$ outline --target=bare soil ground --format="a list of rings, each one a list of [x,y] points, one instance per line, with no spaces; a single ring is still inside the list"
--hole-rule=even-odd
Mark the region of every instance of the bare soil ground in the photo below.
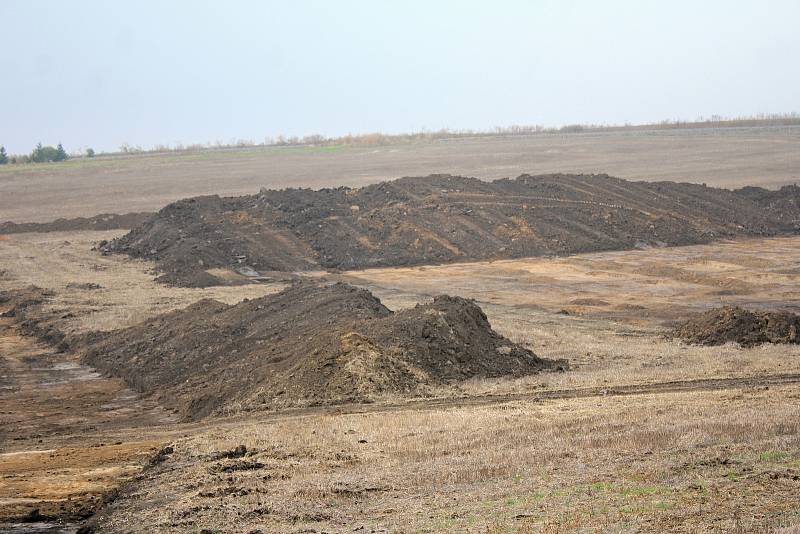
[[[28,384],[22,403],[11,390],[0,390],[5,415],[20,438],[2,440],[0,492],[6,519],[38,509],[57,511],[67,497],[73,510],[91,509],[104,490],[127,479],[121,498],[96,520],[101,532],[215,530],[236,532],[259,528],[266,532],[354,531],[426,532],[703,531],[767,531],[799,524],[796,494],[800,491],[800,361],[796,346],[767,344],[748,350],[732,343],[717,347],[691,346],[665,337],[669,324],[688,313],[726,304],[790,310],[800,307],[797,263],[800,239],[796,237],[748,240],[687,247],[590,254],[554,259],[509,260],[426,267],[376,269],[318,276],[346,280],[371,290],[391,309],[407,309],[442,292],[476,299],[497,332],[547,358],[567,358],[570,372],[518,378],[478,378],[433,392],[433,398],[412,401],[400,396],[369,405],[309,408],[272,414],[235,414],[198,423],[172,423],[169,414],[133,395],[122,393],[133,413],[102,408],[125,389],[119,382],[97,376],[83,381],[83,368],[54,370],[59,363],[75,361],[77,354],[57,354],[18,335],[11,323],[3,331],[3,383]],[[231,304],[281,290],[281,283],[195,289],[167,287],[154,282],[153,263],[91,252],[92,243],[121,235],[122,231],[9,235],[0,245],[0,290],[36,284],[56,292],[46,308],[70,334],[129,326],[209,297]],[[30,377],[57,372],[74,397],[35,393],[56,391]],[[166,444],[175,450],[144,472],[137,471],[147,456]],[[64,415],[66,405],[86,419],[73,425]],[[52,449],[48,462],[37,462],[39,451]],[[96,391],[80,398],[78,391]]]
[[[510,177],[525,173],[605,173],[632,180],[693,182],[731,188],[753,185],[775,188],[800,181],[800,127],[768,127],[546,135],[508,138],[494,137],[372,148],[341,147],[273,148],[91,159],[37,166],[0,168],[0,222],[47,222],[59,217],[84,217],[100,213],[126,213],[134,211],[155,211],[172,201],[188,197],[211,194],[232,195],[253,194],[261,188],[360,186],[405,176],[422,176],[439,172],[489,179]]]
[[[156,449],[158,442],[150,440],[107,440],[107,434],[134,426],[168,425],[175,418],[153,402],[142,400],[119,379],[102,378],[95,370],[82,364],[73,356],[57,353],[50,347],[36,343],[31,337],[21,335],[13,318],[0,318],[0,445],[0,523],[15,518],[78,520],[90,516],[106,495],[118,485],[120,480],[138,473],[141,465]]]

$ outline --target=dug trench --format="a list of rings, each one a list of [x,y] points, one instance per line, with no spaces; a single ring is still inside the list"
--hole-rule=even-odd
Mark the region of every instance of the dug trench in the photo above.
[[[119,229],[130,229],[142,224],[154,214],[147,212],[134,212],[123,214],[101,214],[91,217],[63,218],[44,223],[17,223],[10,221],[0,223],[0,235],[39,232],[84,231],[95,231]]]
[[[142,465],[157,450],[163,437],[147,433],[144,429],[167,428],[177,419],[152,400],[144,399],[118,378],[104,378],[94,369],[81,362],[75,354],[60,351],[48,343],[29,335],[21,323],[26,303],[36,308],[48,295],[28,290],[21,293],[20,307],[15,309],[12,302],[0,303],[0,532],[74,532],[80,521],[93,514],[106,497],[120,482],[138,473]]]

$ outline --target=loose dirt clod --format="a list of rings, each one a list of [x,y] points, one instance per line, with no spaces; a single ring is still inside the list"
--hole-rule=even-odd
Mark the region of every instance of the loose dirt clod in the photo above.
[[[765,343],[800,343],[800,315],[788,312],[775,312],[753,311],[737,307],[727,306],[698,314],[677,326],[672,332],[672,336],[683,340],[688,343],[704,345],[721,345],[728,342],[735,342],[747,348]]]
[[[422,178],[404,178],[360,188],[263,190],[256,195],[227,198],[210,196],[187,199],[170,204],[124,237],[102,245],[103,252],[117,252],[156,261],[163,281],[175,285],[200,287],[232,282],[210,274],[211,269],[227,268],[249,276],[271,271],[287,272],[320,269],[354,269],[566,254],[584,252],[706,243],[719,238],[746,235],[773,235],[795,231],[800,188],[784,188],[780,197],[755,187],[738,192],[692,184],[631,182],[603,175],[565,175],[523,176],[491,182],[447,175],[434,175]]]
[[[0,305],[6,304],[11,306],[2,315],[6,317],[17,317],[24,318],[24,312],[26,308],[39,305],[53,296],[53,292],[34,286],[27,286],[29,287],[11,291],[0,291]]]

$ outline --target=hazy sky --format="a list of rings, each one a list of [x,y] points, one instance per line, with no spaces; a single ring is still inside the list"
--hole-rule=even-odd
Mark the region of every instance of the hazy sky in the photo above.
[[[50,145],[62,141],[69,152],[86,146],[114,150],[123,143],[146,146],[246,138],[261,142],[266,136],[405,131],[442,128],[489,128],[497,125],[643,122],[670,118],[800,111],[800,1],[531,1],[224,1],[65,1],[0,0],[0,141],[13,153],[28,152],[38,140]]]

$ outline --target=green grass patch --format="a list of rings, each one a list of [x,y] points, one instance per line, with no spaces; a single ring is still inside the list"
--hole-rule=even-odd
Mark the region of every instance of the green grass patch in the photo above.
[[[612,491],[614,488],[614,483],[610,482],[606,482],[600,481],[602,482],[597,482],[590,485],[590,489],[594,491]]]
[[[620,492],[623,496],[635,496],[650,495],[662,493],[665,488],[662,488],[658,486],[639,486],[635,487],[622,488]]]
[[[789,454],[785,452],[779,451],[767,451],[759,454],[759,461],[763,462],[778,463],[783,462],[789,458]]]

